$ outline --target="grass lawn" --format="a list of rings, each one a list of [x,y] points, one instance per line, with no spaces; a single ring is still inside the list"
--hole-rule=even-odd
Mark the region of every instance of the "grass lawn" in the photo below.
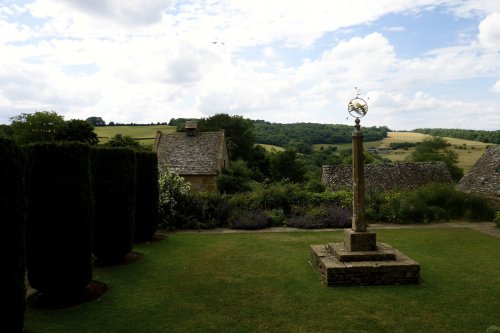
[[[422,264],[420,285],[353,287],[325,287],[309,263],[309,245],[341,240],[341,232],[253,233],[227,234],[169,234],[164,241],[136,246],[134,250],[144,254],[144,259],[128,266],[95,269],[94,278],[110,285],[110,290],[100,300],[63,310],[52,311],[28,309],[26,315],[26,327],[30,333],[55,332],[262,332],[483,332],[491,325],[500,325],[500,239],[488,236],[466,229],[406,229],[404,230],[377,230],[377,239],[391,244]]]

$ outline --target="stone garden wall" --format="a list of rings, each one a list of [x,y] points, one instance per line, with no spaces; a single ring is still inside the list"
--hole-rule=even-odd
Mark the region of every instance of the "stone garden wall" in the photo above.
[[[414,163],[397,163],[367,164],[364,166],[365,170],[365,188],[368,190],[378,190],[382,191],[396,189],[412,189],[430,183],[453,183],[451,176],[444,162],[416,162]],[[334,190],[352,188],[352,169],[351,165],[334,165],[330,166],[323,166],[322,182],[330,190]]]

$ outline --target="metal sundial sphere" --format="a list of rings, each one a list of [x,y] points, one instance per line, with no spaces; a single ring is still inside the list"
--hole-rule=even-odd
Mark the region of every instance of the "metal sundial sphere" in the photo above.
[[[368,106],[367,102],[363,99],[359,97],[359,92],[357,87],[355,87],[356,91],[356,97],[351,100],[348,104],[348,111],[351,116],[358,119],[364,117],[366,114],[368,110]]]

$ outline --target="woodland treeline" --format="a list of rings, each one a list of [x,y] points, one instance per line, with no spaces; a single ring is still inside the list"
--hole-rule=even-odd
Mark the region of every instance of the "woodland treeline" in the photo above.
[[[437,136],[449,137],[467,140],[479,141],[480,142],[489,143],[500,144],[500,130],[492,131],[478,130],[458,129],[430,128],[420,128],[412,131],[419,133],[432,135]]]
[[[253,120],[247,119],[253,126],[253,134],[255,138],[255,143],[273,145],[281,147],[293,149],[300,153],[307,154],[311,154],[313,150],[312,144],[331,144],[350,143],[353,129],[353,126],[336,124],[302,123],[283,124],[279,123],[273,123],[262,120]],[[379,127],[363,127],[364,142],[381,140],[387,137],[387,133],[391,131],[387,126]],[[180,118],[172,118],[168,124],[172,126],[177,126],[178,130],[182,131],[184,123],[188,119]],[[199,129],[205,130],[204,119],[198,119],[198,125]]]
[[[349,125],[331,124],[305,123],[296,123],[290,124],[272,123],[261,120],[254,121],[255,133],[257,143],[274,145],[284,147],[291,145],[293,146],[295,142],[303,142],[307,144],[329,144],[350,143],[353,127]],[[364,141],[376,141],[387,137],[387,133],[391,131],[387,126],[380,127],[363,127]]]

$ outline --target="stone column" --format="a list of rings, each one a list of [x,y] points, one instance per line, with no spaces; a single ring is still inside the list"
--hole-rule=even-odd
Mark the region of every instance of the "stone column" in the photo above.
[[[352,228],[344,230],[344,248],[348,251],[352,252],[359,251],[377,251],[376,238],[376,234],[373,232],[367,231],[367,227],[365,217],[364,175],[363,146],[363,135],[360,129],[360,121],[358,117],[356,120],[355,130],[352,134],[352,170],[353,192],[353,205]]]
[[[352,134],[352,167],[353,201],[352,230],[356,232],[365,232],[367,229],[365,219],[365,207],[364,174],[363,151],[363,134],[360,128],[360,120],[356,118],[356,123],[355,130]]]

